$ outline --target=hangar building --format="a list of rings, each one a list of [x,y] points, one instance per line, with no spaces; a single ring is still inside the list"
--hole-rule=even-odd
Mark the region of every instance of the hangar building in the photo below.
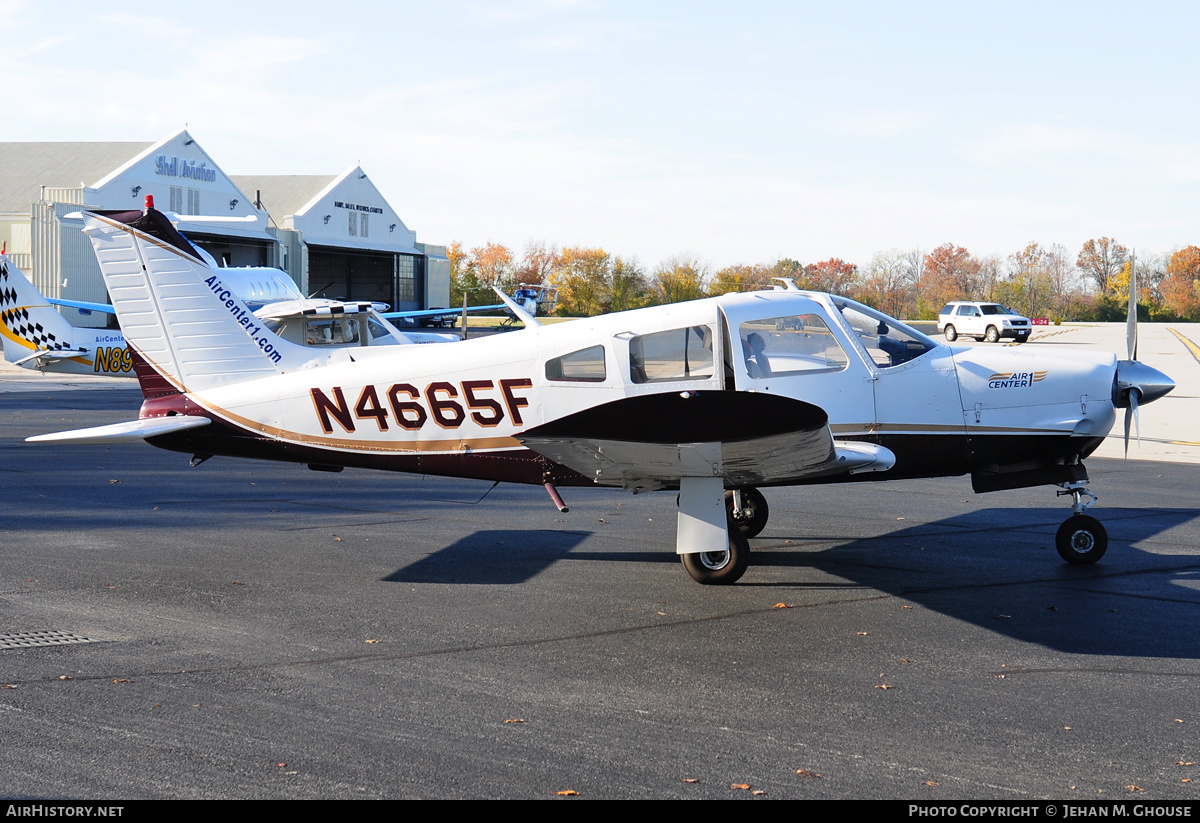
[[[0,143],[0,237],[12,262],[28,274],[46,296],[106,303],[106,292],[90,242],[82,233],[82,221],[66,217],[81,208],[141,209],[146,195],[153,195],[157,209],[176,213],[180,231],[227,266],[267,265],[285,269],[307,295],[386,302],[400,311],[449,305],[449,263],[444,247],[421,244],[358,165],[337,176],[228,176],[185,129],[157,143],[116,142]],[[102,325],[108,318],[64,309],[64,315],[75,325]]]

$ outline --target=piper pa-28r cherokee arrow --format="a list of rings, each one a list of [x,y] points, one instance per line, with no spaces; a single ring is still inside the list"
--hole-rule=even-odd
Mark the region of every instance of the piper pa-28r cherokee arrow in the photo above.
[[[139,375],[145,398],[138,421],[31,438],[35,441],[105,443],[139,441],[193,455],[193,464],[220,455],[292,461],[331,471],[350,466],[543,485],[564,512],[557,486],[617,486],[636,492],[678,488],[677,550],[689,575],[701,583],[733,583],[746,571],[750,538],[767,523],[763,486],[971,474],[976,492],[1055,483],[1073,498],[1074,513],[1059,530],[1058,550],[1069,562],[1094,563],[1107,548],[1105,530],[1083,510],[1093,501],[1082,460],[1097,448],[1115,421],[1115,409],[1152,401],[1174,387],[1169,377],[1132,359],[1118,363],[1114,355],[948,347],[866,306],[837,296],[786,289],[725,296],[543,326],[508,300],[527,325],[524,330],[448,346],[373,347],[315,353],[275,335],[226,288],[161,214],[149,208],[144,214],[86,214],[85,222]]]

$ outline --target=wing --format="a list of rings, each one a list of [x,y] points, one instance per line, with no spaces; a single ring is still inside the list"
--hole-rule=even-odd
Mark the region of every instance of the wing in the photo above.
[[[115,314],[115,310],[111,304],[97,303],[56,298],[45,298],[46,302],[51,304],[73,308],[86,312],[98,312],[111,314]]]
[[[517,436],[528,448],[591,478],[598,484],[621,486],[636,491],[676,487],[683,478],[721,478],[725,487],[787,484],[818,476],[865,471],[885,470],[895,463],[891,451],[871,443],[834,444],[824,409],[812,404],[777,395],[727,391],[660,393],[627,398],[597,406],[528,430]]]
[[[461,315],[461,309],[430,309],[428,310],[381,313],[381,316],[390,321],[393,320],[416,319],[424,317],[449,316],[457,316]],[[469,306],[466,311],[474,312],[506,309],[504,304],[481,306]]]

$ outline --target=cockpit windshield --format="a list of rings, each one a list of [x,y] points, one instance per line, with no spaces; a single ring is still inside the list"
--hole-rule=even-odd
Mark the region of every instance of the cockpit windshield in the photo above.
[[[848,328],[877,366],[887,368],[909,362],[936,348],[939,344],[924,334],[870,307],[839,296],[831,296],[831,300]]]

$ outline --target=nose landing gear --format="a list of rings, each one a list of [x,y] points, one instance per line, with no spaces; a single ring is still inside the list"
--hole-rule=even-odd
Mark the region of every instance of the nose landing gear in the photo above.
[[[1097,562],[1106,552],[1108,545],[1107,531],[1099,521],[1083,512],[1098,499],[1082,482],[1062,483],[1062,489],[1056,492],[1058,496],[1070,495],[1072,499],[1073,515],[1062,524],[1056,533],[1056,548],[1062,558],[1067,562],[1073,564],[1091,564]],[[1084,495],[1091,500],[1084,501]]]

